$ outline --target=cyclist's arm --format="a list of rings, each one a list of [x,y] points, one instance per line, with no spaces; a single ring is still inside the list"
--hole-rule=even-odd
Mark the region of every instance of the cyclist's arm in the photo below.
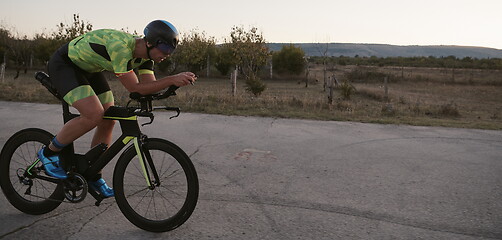
[[[156,81],[156,78],[154,74],[140,74],[139,77],[139,81],[143,83]]]
[[[188,72],[181,73],[174,75],[155,80],[155,77],[152,75],[151,77],[141,76],[142,81],[140,82],[136,74],[132,71],[119,75],[119,78],[121,82],[129,92],[137,92],[144,95],[148,94],[152,94],[160,91],[172,85],[181,86],[185,86],[196,80],[195,74]]]

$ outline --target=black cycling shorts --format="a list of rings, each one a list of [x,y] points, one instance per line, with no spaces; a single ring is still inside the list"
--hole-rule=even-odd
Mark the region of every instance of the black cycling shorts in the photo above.
[[[53,54],[48,64],[48,70],[52,84],[67,103],[71,105],[81,99],[91,96],[97,96],[102,104],[110,103],[114,101],[113,95],[106,79],[102,72],[90,73],[81,69],[72,62],[68,56],[68,44],[65,44]]]

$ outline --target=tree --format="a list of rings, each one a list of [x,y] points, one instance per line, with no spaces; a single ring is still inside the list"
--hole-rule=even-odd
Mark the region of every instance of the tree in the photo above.
[[[56,40],[45,34],[36,34],[33,40],[33,49],[35,58],[44,63],[46,63],[50,58],[55,51],[61,46],[61,42]]]
[[[0,27],[0,57],[1,55],[0,64],[0,80],[3,84],[4,81],[5,75],[5,69],[6,65],[8,48],[10,39],[10,31],[1,26]]]
[[[273,56],[274,69],[280,73],[288,73],[297,75],[301,74],[304,70],[306,65],[305,58],[305,54],[301,47],[296,47],[292,44],[284,45],[280,51],[274,53]]]
[[[23,36],[22,38],[18,38],[12,39],[10,43],[9,56],[14,62],[16,70],[16,75],[13,79],[18,79],[21,69],[24,69],[24,73],[27,73],[28,66],[29,66],[33,59],[33,52],[32,48],[33,42],[26,37],[28,36]]]
[[[24,69],[25,74],[27,72],[27,68],[33,60],[32,49],[33,42],[26,37],[28,36],[19,37],[18,34],[12,34],[13,30],[9,30],[3,27],[0,27],[0,51],[2,54],[2,58],[1,62],[6,65],[8,61],[14,64],[15,69],[16,67],[17,73],[14,79],[19,77],[20,70]]]
[[[260,68],[265,65],[269,56],[269,50],[261,33],[258,33],[258,29],[254,26],[247,32],[243,27],[233,26],[231,33],[231,41],[229,44],[233,57],[234,61],[239,67],[241,74],[243,74],[246,80],[247,88],[245,88],[256,96],[259,96],[266,88],[266,86],[259,77]]]
[[[216,58],[214,62],[214,64],[217,70],[223,75],[228,75],[231,69],[236,66],[237,63],[233,57],[233,53],[231,48],[229,44],[223,44],[216,48]]]
[[[11,40],[12,39],[11,34],[9,30],[3,27],[0,27],[0,53],[1,57],[0,61],[2,64],[6,60],[6,56],[9,48],[9,43]]]
[[[325,92],[327,85],[327,63],[328,59],[329,43],[327,42],[325,43],[317,43],[316,47],[319,53],[322,57],[323,73],[323,89]],[[356,58],[358,57],[356,54]]]
[[[215,41],[214,37],[207,37],[204,32],[200,33],[195,30],[193,30],[188,33],[183,35],[182,39],[179,45],[173,58],[177,65],[181,65],[186,67],[190,71],[195,72],[199,72],[205,67],[209,67],[207,63],[209,58],[210,59],[214,58],[215,54]]]
[[[91,31],[93,26],[88,22],[81,20],[79,14],[73,14],[73,22],[68,24],[62,22],[57,25],[57,31],[51,33],[45,34],[47,33],[36,34],[34,38],[30,41],[32,45],[32,53],[36,59],[44,63],[47,62],[55,51],[64,44],[70,41],[79,36]]]
[[[68,42],[77,37],[86,33],[87,32],[92,31],[93,26],[89,22],[85,22],[81,20],[79,14],[73,14],[73,20],[74,20],[71,24],[61,23],[57,25],[58,29],[57,32],[53,32],[53,38],[58,41],[62,44]]]

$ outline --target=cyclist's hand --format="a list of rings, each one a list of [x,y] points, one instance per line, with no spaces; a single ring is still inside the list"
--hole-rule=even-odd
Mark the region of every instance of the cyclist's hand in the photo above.
[[[175,85],[179,87],[184,86],[191,84],[193,85],[197,78],[195,74],[191,72],[184,72],[177,74],[175,79],[174,84]]]

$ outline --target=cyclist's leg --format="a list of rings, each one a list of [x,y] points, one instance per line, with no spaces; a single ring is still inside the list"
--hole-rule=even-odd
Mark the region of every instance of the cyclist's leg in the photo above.
[[[64,125],[57,135],[51,142],[49,146],[42,149],[38,154],[39,159],[43,162],[46,173],[51,176],[62,179],[66,179],[67,177],[66,171],[60,165],[59,153],[65,145],[69,144],[89,131],[96,126],[103,115],[103,108],[98,99],[94,94],[93,96],[88,96],[73,103],[73,106],[80,112],[80,116],[71,120]]]
[[[43,163],[47,174],[57,178],[63,179],[67,177],[66,173],[59,163],[60,162],[58,153],[66,146],[78,138],[97,125],[98,121],[94,120],[98,117],[101,118],[103,113],[103,109],[97,97],[87,80],[86,76],[86,72],[74,65],[68,57],[68,45],[63,45],[51,58],[48,65],[48,70],[51,77],[52,84],[58,91],[67,103],[74,106],[81,114],[81,116],[73,119],[63,126],[63,127],[49,145],[38,152],[38,157]]]
[[[101,127],[103,127],[102,121],[103,123],[104,108],[96,95],[93,95],[74,102],[72,106],[79,110],[80,116],[71,120],[65,124],[57,136],[59,141],[67,142],[71,142],[77,139],[95,127],[101,124]],[[100,193],[103,197],[114,197],[114,190],[108,186],[99,173],[98,175],[90,179],[89,186]],[[113,129],[109,125],[104,128]],[[109,135],[111,138],[111,129]],[[62,139],[59,139],[60,135]]]
[[[80,116],[73,119],[66,123],[63,127],[59,132],[56,137],[57,141],[63,144],[68,144],[74,141],[97,126],[102,119],[104,113],[104,109],[96,95],[91,95],[78,100],[72,103],[72,106],[77,109],[80,114]]]
[[[72,105],[79,111],[80,116],[68,121],[58,133],[56,137],[52,140],[49,146],[50,150],[47,147],[40,151],[38,155],[39,159],[43,162],[46,173],[51,176],[62,179],[66,179],[67,177],[66,171],[60,166],[59,152],[62,150],[63,146],[71,143],[95,127],[99,122],[103,115],[103,108],[96,95],[92,95],[76,101]],[[55,146],[57,148],[50,148]]]
[[[91,86],[98,97],[103,107],[105,112],[110,106],[114,106],[114,100],[113,95],[106,79],[102,72],[94,73],[89,77],[89,81]],[[101,143],[106,143],[104,144],[110,145],[112,140],[112,131],[116,121],[112,120],[102,119],[98,124],[91,143],[91,148]]]
[[[91,144],[91,148],[101,143],[105,143],[109,146],[111,144],[112,140],[112,132],[115,124],[115,120],[108,120],[104,119],[97,125]],[[105,112],[110,106],[114,106],[113,102],[109,103],[106,103],[102,105]]]
[[[96,95],[94,87],[90,85],[89,79],[101,75],[99,78],[107,85],[102,88],[96,88],[100,93],[104,89],[110,90],[102,74],[97,74],[87,73],[72,63],[68,56],[68,46],[65,45],[52,57],[48,67],[51,80],[53,85],[63,97],[66,102],[76,108],[79,112],[80,116],[67,122],[59,132],[49,147],[53,153],[61,150],[64,145],[69,144],[83,135],[102,122],[105,108],[108,108],[113,102],[113,95],[110,96],[105,94]],[[109,197],[114,195],[113,190],[107,186],[105,182],[101,178],[96,181],[90,182],[90,186],[101,192],[102,196]],[[58,156],[54,161],[59,162]],[[53,145],[58,142],[59,147]],[[110,129],[109,125],[103,128]],[[104,97],[106,101],[100,100]]]
[[[96,144],[104,143],[110,145],[112,138],[112,133],[115,122],[114,120],[107,120],[103,119],[97,126],[91,143],[91,147],[98,145]],[[102,177],[101,170],[97,175],[90,179],[89,186],[100,192],[104,197],[110,197],[114,196],[114,190],[106,184],[105,180]],[[102,105],[105,110],[112,106],[113,106],[113,102],[109,102],[111,103],[106,103]]]
[[[99,99],[104,111],[105,111],[110,107],[114,105],[114,98],[107,81],[103,74],[104,73],[94,73],[88,77],[91,85],[91,86],[97,95]],[[112,138],[112,133],[115,122],[114,120],[101,119],[101,120],[97,125],[91,144],[91,148],[101,143],[104,143],[110,145]],[[114,190],[106,184],[105,180],[102,177],[101,170],[98,174],[90,179],[89,186],[96,191],[100,192],[102,196],[106,197],[110,197],[114,196]]]

